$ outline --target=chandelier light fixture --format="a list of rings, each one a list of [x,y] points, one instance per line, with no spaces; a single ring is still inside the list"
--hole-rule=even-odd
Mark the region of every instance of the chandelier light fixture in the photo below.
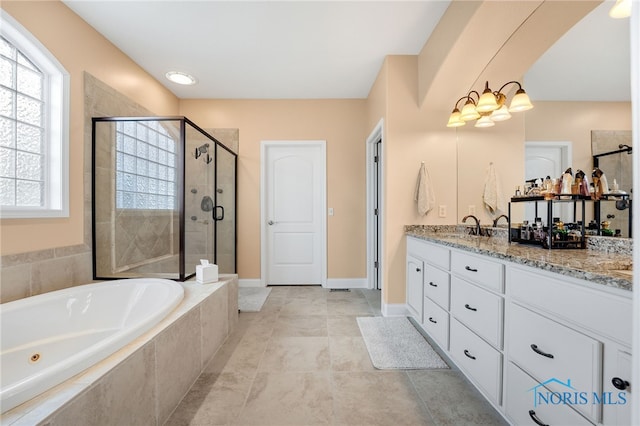
[[[507,120],[511,117],[511,112],[521,112],[533,108],[531,101],[520,83],[516,81],[511,81],[506,83],[497,91],[490,90],[488,80],[481,95],[477,91],[473,90],[466,95],[460,98],[456,103],[447,123],[447,127],[457,127],[465,125],[467,121],[477,120],[474,127],[490,127],[494,126],[496,122]],[[518,88],[508,108],[506,104],[507,98],[503,91],[509,84],[516,84]],[[458,107],[458,104],[463,100],[466,100],[461,111]]]

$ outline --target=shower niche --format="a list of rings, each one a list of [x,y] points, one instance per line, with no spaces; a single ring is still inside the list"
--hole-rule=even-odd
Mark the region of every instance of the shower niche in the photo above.
[[[236,273],[236,208],[237,154],[228,147],[185,117],[98,117],[92,119],[93,174],[92,178],[93,265],[94,280],[142,277],[157,277],[184,281],[195,275],[195,268],[202,258],[218,265],[220,273]]]

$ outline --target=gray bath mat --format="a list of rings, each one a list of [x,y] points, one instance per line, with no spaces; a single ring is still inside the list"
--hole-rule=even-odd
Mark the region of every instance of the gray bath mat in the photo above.
[[[259,312],[271,291],[271,288],[261,287],[240,287],[238,290],[238,309],[242,312]]]
[[[446,364],[425,339],[406,318],[366,317],[358,317],[357,321],[374,367],[380,369],[426,369],[449,368]]]

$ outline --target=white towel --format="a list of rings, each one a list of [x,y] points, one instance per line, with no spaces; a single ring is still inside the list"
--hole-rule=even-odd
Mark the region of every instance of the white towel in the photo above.
[[[493,163],[490,163],[486,175],[484,184],[483,201],[485,206],[491,214],[498,214],[498,212],[506,213],[506,204],[498,177]]]
[[[608,183],[608,181],[605,174],[603,173],[600,177],[600,182],[602,189],[602,193],[607,194],[611,193],[610,192],[610,189]]]
[[[414,198],[417,203],[417,209],[420,216],[426,215],[434,207],[436,199],[429,173],[428,172],[423,162],[420,168],[416,185]]]

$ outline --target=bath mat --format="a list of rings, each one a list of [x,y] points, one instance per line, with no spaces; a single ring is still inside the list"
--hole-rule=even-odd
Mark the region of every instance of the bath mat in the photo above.
[[[374,367],[378,369],[432,369],[449,368],[448,366],[425,339],[406,318],[366,317],[358,317],[357,321]]]
[[[240,287],[238,290],[238,309],[242,312],[259,312],[271,291],[271,288],[261,287]]]

